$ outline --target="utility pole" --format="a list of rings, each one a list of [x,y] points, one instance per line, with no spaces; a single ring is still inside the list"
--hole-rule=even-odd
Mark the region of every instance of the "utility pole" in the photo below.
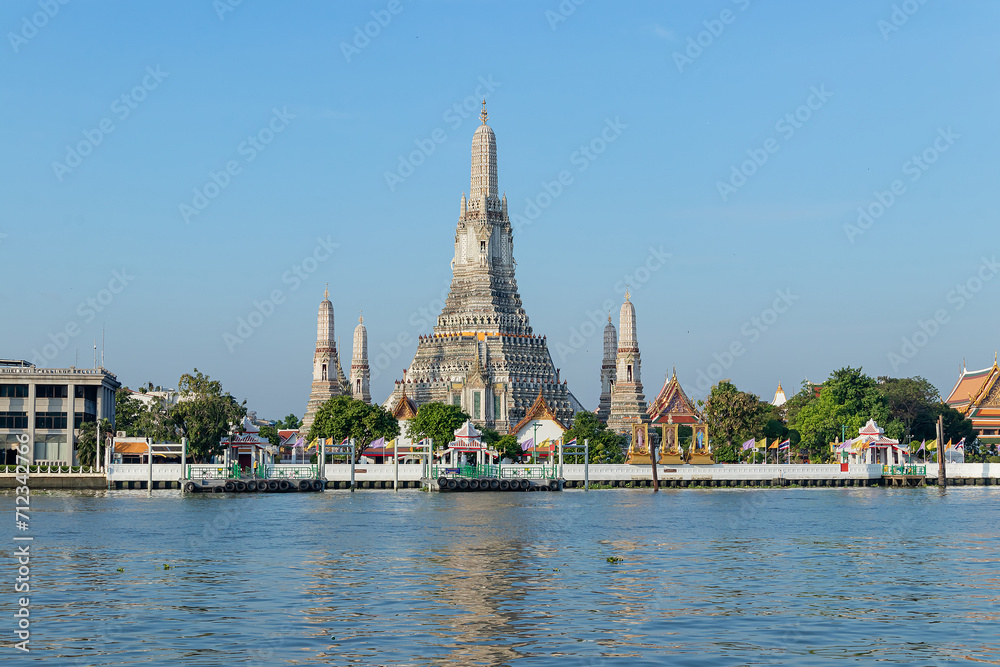
[[[938,469],[938,484],[940,488],[947,488],[944,441],[943,424],[943,416],[939,415],[937,426],[937,447]]]

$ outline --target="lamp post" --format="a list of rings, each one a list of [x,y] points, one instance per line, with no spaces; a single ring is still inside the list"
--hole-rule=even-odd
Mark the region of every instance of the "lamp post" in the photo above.
[[[532,424],[533,432],[533,436],[532,440],[533,446],[533,456],[532,458],[533,464],[537,464],[537,452],[538,448],[537,437],[537,429],[541,424],[537,421]]]

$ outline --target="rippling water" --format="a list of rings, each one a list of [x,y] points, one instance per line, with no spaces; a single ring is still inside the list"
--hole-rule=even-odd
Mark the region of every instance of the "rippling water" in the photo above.
[[[4,645],[3,664],[112,665],[452,665],[497,664],[632,665],[819,664],[835,661],[942,665],[1000,661],[998,489],[967,487],[954,489],[840,489],[617,491],[499,494],[429,494],[416,491],[183,497],[172,492],[40,493],[32,497],[32,653],[21,654]],[[5,585],[1,604],[7,641],[15,594]],[[12,526],[8,526],[2,550],[9,557]],[[12,512],[14,496],[2,495]]]

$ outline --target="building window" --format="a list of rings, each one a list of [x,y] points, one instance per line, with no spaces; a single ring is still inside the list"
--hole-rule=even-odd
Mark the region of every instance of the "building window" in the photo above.
[[[633,380],[633,369],[632,365],[628,365],[627,368],[627,382],[632,382]]]
[[[480,241],[480,253],[485,254],[487,249],[486,246],[486,241]]]
[[[501,396],[494,396],[494,401],[493,418],[497,420],[501,418]]]
[[[454,394],[452,403],[455,406],[461,407],[461,399],[460,395],[455,395]]]
[[[68,398],[68,389],[67,385],[36,385],[36,398]]]
[[[473,409],[474,414],[473,419],[481,419],[481,392],[476,391],[473,396],[474,400],[474,411]]]
[[[325,381],[328,379],[327,364],[323,364],[322,367],[322,380]]]
[[[92,422],[96,421],[96,415],[93,414],[76,412],[74,415],[74,429],[79,429],[82,423]]]
[[[97,401],[97,386],[92,386],[76,385],[74,393],[76,398],[82,398],[89,401]]]
[[[46,436],[37,436],[34,445],[34,460],[70,462],[69,458],[70,454],[69,449],[65,435],[50,435]]]
[[[22,384],[0,384],[0,398],[26,398],[28,395],[28,385]]]
[[[26,412],[0,412],[0,428],[13,429],[28,429],[28,417]]]
[[[67,418],[66,413],[60,412],[37,412],[35,418],[35,429],[58,429],[63,430],[67,428]]]

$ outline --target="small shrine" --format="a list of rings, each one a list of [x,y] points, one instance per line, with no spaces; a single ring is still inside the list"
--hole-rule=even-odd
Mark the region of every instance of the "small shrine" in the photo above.
[[[851,448],[848,454],[848,463],[892,465],[905,465],[907,461],[908,449],[904,446],[900,445],[899,441],[885,436],[885,431],[871,418],[859,431],[859,437],[851,442]]]
[[[649,437],[648,424],[642,423],[640,424],[632,424],[632,435],[631,442],[628,449],[626,459],[626,464],[635,465],[652,465],[651,451],[649,441]]]
[[[452,467],[458,466],[466,462],[467,454],[476,454],[478,464],[499,463],[499,452],[489,449],[482,439],[482,433],[472,425],[471,420],[466,420],[464,424],[452,434],[455,438],[441,454],[442,462]]]
[[[674,368],[671,377],[667,380],[654,401],[650,405],[647,411],[653,425],[661,428],[662,432],[661,445],[659,449],[659,464],[676,465],[685,463],[700,464],[714,464],[708,443],[708,431],[701,414],[687,396],[679,382]],[[686,454],[680,442],[680,425],[692,427],[691,444]]]

